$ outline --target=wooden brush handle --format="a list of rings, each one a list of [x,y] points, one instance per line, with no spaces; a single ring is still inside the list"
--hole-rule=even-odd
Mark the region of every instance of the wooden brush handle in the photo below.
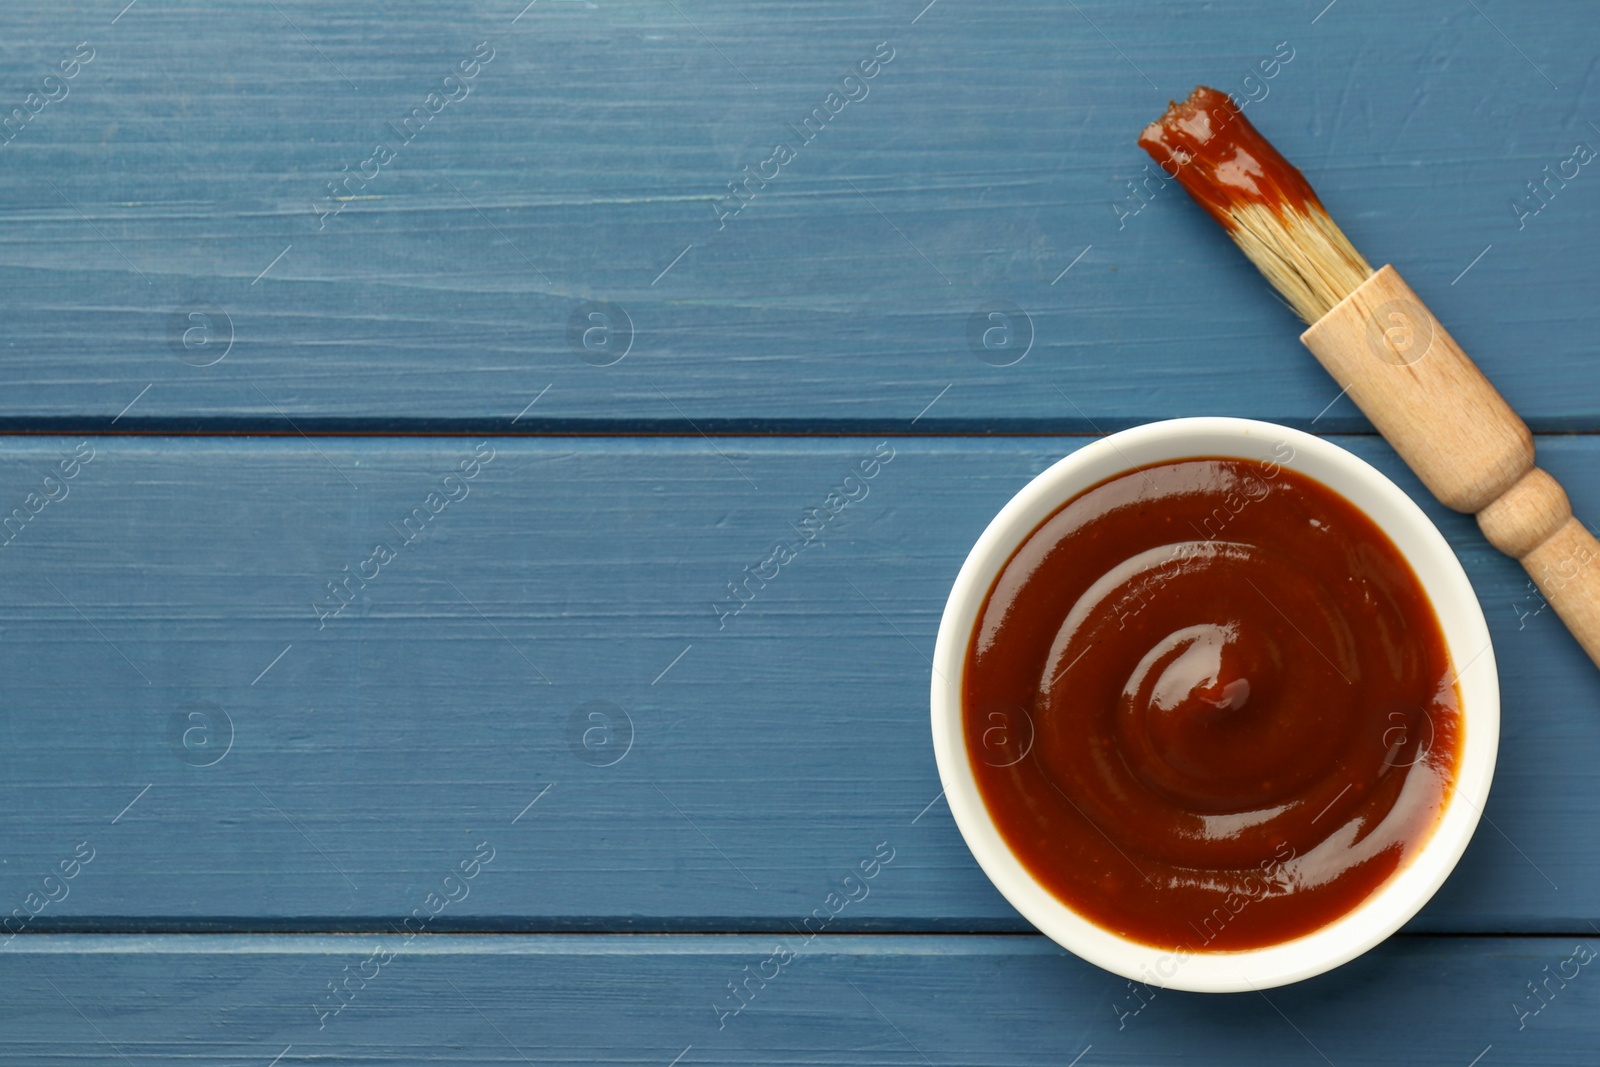
[[[1592,660],[1600,667],[1600,542],[1573,516],[1566,493],[1549,474],[1535,466],[1532,433],[1391,266],[1383,267],[1301,335],[1303,342],[1441,502],[1458,511],[1476,514],[1481,529],[1493,546],[1518,559]]]

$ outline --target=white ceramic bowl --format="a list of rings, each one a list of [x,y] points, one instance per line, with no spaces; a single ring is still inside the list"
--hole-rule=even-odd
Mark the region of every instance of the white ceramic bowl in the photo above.
[[[1042,932],[1081,958],[1122,976],[1162,987],[1204,992],[1231,992],[1279,986],[1323,973],[1363,953],[1395,932],[1429,900],[1457,863],[1474,832],[1489,791],[1499,740],[1499,693],[1494,654],[1481,606],[1458,560],[1439,531],[1411,498],[1378,470],[1346,450],[1312,435],[1266,422],[1208,416],[1149,423],[1096,440],[1051,466],[1021,489],[989,524],[960,569],[941,621],[934,657],[931,696],[933,740],[939,772],[955,821],[980,866],[1008,901]],[[1362,905],[1329,925],[1299,938],[1259,949],[1225,952],[1163,950],[1120,937],[1078,914],[1034,879],[1001,837],[980,797],[965,741],[960,701],[965,661],[977,617],[997,574],[1023,540],[1064,503],[1097,483],[1137,467],[1184,458],[1219,456],[1279,462],[1334,489],[1376,522],[1409,561],[1433,605],[1459,678],[1465,737],[1458,777],[1435,833],[1405,867]],[[1292,460],[1274,451],[1283,441],[1294,449]]]

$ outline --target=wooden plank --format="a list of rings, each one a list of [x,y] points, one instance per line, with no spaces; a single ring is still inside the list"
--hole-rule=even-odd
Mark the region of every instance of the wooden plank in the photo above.
[[[1595,142],[1588,54],[1572,38],[1591,12],[1584,0],[1553,0],[1534,9],[1333,6],[1322,14],[1257,0],[1160,10],[1089,0],[1075,7],[1030,0],[982,4],[631,5],[487,3],[338,15],[309,0],[231,1],[205,7],[24,5],[0,13],[10,84],[2,112],[37,88],[58,95],[9,138],[1,180],[0,309],[8,325],[0,427],[319,428],[750,429],[1081,431],[1198,412],[1275,417],[1334,431],[1366,425],[1294,340],[1296,325],[1224,237],[1172,187],[1129,193],[1147,174],[1136,131],[1199,80],[1259,97],[1246,111],[1313,179],[1332,211],[1376,263],[1392,258],[1536,430],[1600,429],[1600,383],[1590,364],[1596,261],[1586,245],[1600,214],[1588,166],[1563,167],[1578,141]],[[731,219],[728,184],[769,159],[780,140],[797,152]],[[844,104],[828,97],[883,41],[895,55]],[[404,137],[395,130],[437,90],[458,96]],[[466,87],[443,82],[482,42],[494,53]],[[69,80],[43,82],[82,40],[95,56]],[[1012,338],[999,352],[971,346],[972,323]],[[791,127],[838,106],[809,143]],[[578,344],[598,309],[616,331]],[[1014,309],[1009,324],[984,317],[1001,302]],[[1274,78],[1244,81],[1264,61]],[[327,184],[357,176],[330,201]]]
[[[899,855],[868,898],[838,917],[839,930],[1026,930],[978,871],[943,806],[927,733],[927,657],[950,581],[982,527],[1013,491],[1083,439],[565,439],[87,439],[92,457],[0,552],[6,606],[0,628],[0,915],[20,905],[81,841],[97,852],[63,899],[41,908],[30,929],[378,929],[408,914],[480,840],[501,851],[491,877],[439,917],[440,929],[753,930],[800,921],[883,841]],[[1484,546],[1469,521],[1430,504],[1480,592],[1498,645],[1506,726],[1489,816],[1457,873],[1415,928],[1440,931],[1571,931],[1600,911],[1600,842],[1572,830],[1600,820],[1600,678],[1549,612],[1539,614],[1516,565]],[[864,488],[746,608],[728,617],[728,589],[874,455],[882,458]],[[80,439],[0,440],[2,503],[21,506]],[[1570,488],[1580,514],[1600,515],[1600,438],[1541,438],[1542,461]],[[380,540],[395,554],[348,606],[327,618],[328,582],[364,567]],[[1420,492],[1380,441],[1345,437],[1342,442]],[[470,482],[445,477],[475,455],[493,455]]]
[[[1091,967],[1036,936],[822,936],[809,945],[789,945],[776,935],[729,937],[600,935],[390,938],[192,935],[23,937],[0,957],[8,1004],[0,1049],[13,1062],[73,1065],[188,1062],[255,1067],[311,1063],[414,1064],[812,1064],[1067,1065],[1406,1063],[1420,1065],[1588,1063],[1600,1001],[1593,937],[1484,939],[1395,938],[1334,973],[1264,995],[1212,996],[1150,990]],[[335,1014],[327,987],[349,975],[348,1002]],[[727,985],[757,974],[744,997],[737,1001]]]

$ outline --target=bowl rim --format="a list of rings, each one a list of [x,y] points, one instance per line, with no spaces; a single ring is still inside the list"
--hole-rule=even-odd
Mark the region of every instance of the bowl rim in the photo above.
[[[939,625],[930,678],[931,720],[936,761],[945,795],[962,836],[986,875],[1011,905],[1044,934],[1074,954],[1113,973],[1157,987],[1203,992],[1257,991],[1303,980],[1340,966],[1383,941],[1417,913],[1450,875],[1474,834],[1491,785],[1499,741],[1499,688],[1494,651],[1480,602],[1457,556],[1439,530],[1411,497],[1377,468],[1331,441],[1276,423],[1231,417],[1190,417],[1147,423],[1094,440],[1052,464],[1022,487],[989,523],[965,559],[953,585]],[[1038,883],[1006,844],[979,796],[962,728],[961,695],[966,655],[977,617],[1000,570],[1027,536],[1071,498],[1108,478],[1153,463],[1206,456],[1272,460],[1323,483],[1358,507],[1394,542],[1419,579],[1439,620],[1457,677],[1464,737],[1457,779],[1431,836],[1403,868],[1362,904],[1326,926],[1295,939],[1256,949],[1216,952],[1164,949],[1123,938],[1080,915]]]

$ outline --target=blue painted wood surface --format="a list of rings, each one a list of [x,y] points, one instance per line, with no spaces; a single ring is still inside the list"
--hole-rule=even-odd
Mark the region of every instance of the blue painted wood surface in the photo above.
[[[1592,372],[1594,254],[1600,181],[1585,168],[1520,225],[1511,202],[1583,141],[1600,145],[1589,3],[1573,0],[1526,5],[1337,5],[1312,24],[1320,4],[1056,4],[927,2],[760,4],[603,3],[483,1],[445,10],[235,1],[212,5],[139,3],[112,25],[103,3],[13,7],[0,15],[9,100],[18,103],[82,40],[95,55],[2,150],[0,288],[7,342],[0,426],[105,426],[150,385],[117,426],[301,428],[506,426],[548,387],[517,429],[903,429],[948,386],[919,429],[1084,431],[1200,411],[1309,423],[1339,393],[1293,339],[1298,329],[1246,262],[1173,185],[1132,200],[1148,160],[1133,142],[1140,128],[1200,80],[1259,99],[1245,112],[1308,172],[1337,218],[1375,262],[1394,261],[1538,430],[1592,429],[1600,412],[1600,379]],[[794,128],[883,42],[894,54],[807,143]],[[990,340],[1010,346],[976,356],[967,336],[972,315],[1001,301],[1025,312]],[[483,41],[494,54],[469,83],[443,83]],[[757,169],[738,215],[717,219],[746,165]],[[1292,57],[1269,81],[1243,81],[1283,43]],[[1316,424],[1334,431],[1366,426],[1344,401]],[[789,141],[797,155],[762,187],[759,168]],[[434,91],[459,98],[406,128]],[[591,304],[614,306],[582,349]]]
[[[976,868],[941,801],[917,818],[940,793],[927,730],[927,658],[953,575],[987,520],[1026,480],[1085,439],[476,439],[177,439],[93,438],[94,459],[0,554],[8,594],[0,657],[9,864],[0,868],[0,899],[23,899],[36,875],[82,838],[106,848],[80,889],[39,915],[36,928],[377,929],[410,907],[473,834],[523,841],[494,882],[440,918],[451,929],[780,930],[807,914],[881,840],[906,853],[891,881],[839,920],[849,929],[1027,929]],[[1512,562],[1490,550],[1469,519],[1425,503],[1460,552],[1488,613],[1504,683],[1504,741],[1486,828],[1416,928],[1448,932],[1569,932],[1600,914],[1600,841],[1573,830],[1600,821],[1600,678]],[[728,590],[866,457],[892,456],[815,541],[735,616]],[[1543,462],[1572,488],[1577,506],[1600,515],[1600,438],[1543,438]],[[18,502],[77,438],[14,443],[1,485]],[[326,588],[369,561],[376,541],[397,553],[345,608]],[[1339,438],[1420,496],[1422,489],[1379,439]],[[429,492],[466,493],[421,525]],[[470,481],[445,476],[481,455],[493,455]]]
[[[1395,938],[1337,972],[1288,988],[1222,997],[1151,990],[1098,971],[1038,936],[898,937],[822,936],[768,966],[785,934],[763,936],[420,937],[407,946],[396,937],[81,936],[29,938],[25,953],[0,956],[7,1006],[7,1050],[18,1062],[108,1065],[190,1062],[242,1067],[323,1063],[428,1064],[678,1064],[991,1065],[1026,1067],[1216,1063],[1428,1065],[1587,1063],[1600,999],[1599,962],[1576,963],[1599,938]],[[328,1014],[326,984],[359,974],[339,1014]],[[1537,998],[1526,987],[1560,971],[1577,976]],[[752,980],[742,1003],[726,987],[762,970],[771,981]]]
[[[1549,980],[1580,944],[1600,946],[1600,678],[1509,562],[1427,496],[1294,339],[1298,326],[1221,234],[1171,186],[1146,185],[1137,129],[1200,80],[1251,98],[1247,112],[1302,168],[1370,259],[1395,262],[1538,432],[1542,461],[1600,522],[1600,380],[1594,362],[1593,168],[1528,189],[1600,136],[1592,6],[1569,0],[1523,5],[1044,3],[471,3],[444,10],[237,0],[212,5],[116,0],[0,9],[0,175],[0,540],[0,916],[0,1060],[21,1063],[1051,1063],[1574,1063],[1594,1060],[1596,979]],[[943,806],[926,735],[926,658],[951,577],[987,518],[1035,472],[1095,434],[1155,417],[1248,414],[1334,434],[1417,496],[1463,558],[1494,632],[1506,705],[1501,757],[1485,823],[1453,878],[1402,935],[1332,975],[1261,998],[1142,994],[1034,936],[977,870]],[[895,457],[782,577],[735,615],[726,588],[882,441]],[[736,981],[880,846],[894,851],[870,892],[719,1030]],[[735,199],[728,189],[782,140],[796,155]],[[379,971],[336,1016],[327,982]],[[327,584],[377,570],[347,605]],[[419,937],[395,928],[443,900]]]

